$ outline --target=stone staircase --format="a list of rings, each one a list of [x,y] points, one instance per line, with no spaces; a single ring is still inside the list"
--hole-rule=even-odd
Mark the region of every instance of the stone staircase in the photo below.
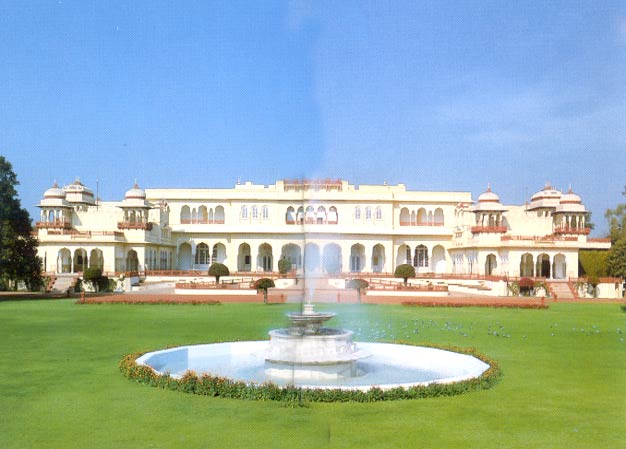
[[[65,293],[70,289],[73,290],[78,278],[77,274],[57,274],[51,287],[49,290],[50,293],[58,294]]]
[[[550,291],[553,298],[557,300],[561,299],[565,299],[567,300],[576,298],[569,285],[567,281],[550,281],[546,283]]]

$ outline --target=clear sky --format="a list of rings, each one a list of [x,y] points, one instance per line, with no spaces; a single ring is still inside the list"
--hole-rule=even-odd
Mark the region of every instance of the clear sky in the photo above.
[[[0,1],[0,153],[12,163],[20,181],[20,198],[35,218],[39,215],[35,206],[51,183],[68,184],[78,177],[105,200],[120,200],[136,179],[142,187],[233,187],[238,178],[266,184],[292,177],[341,177],[353,183],[404,183],[412,190],[471,190],[475,199],[489,183],[505,204],[521,204],[548,181],[564,191],[571,185],[594,215],[598,236],[606,231],[603,212],[624,199],[620,195],[626,182],[626,1],[371,1],[68,1]]]

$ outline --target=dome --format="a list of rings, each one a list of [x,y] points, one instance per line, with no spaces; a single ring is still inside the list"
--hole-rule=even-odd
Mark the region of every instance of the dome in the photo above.
[[[125,199],[129,200],[130,199],[146,200],[146,194],[144,190],[140,188],[139,187],[137,183],[135,183],[134,186],[125,193]]]
[[[504,206],[500,203],[500,199],[498,195],[492,191],[488,184],[487,190],[481,194],[478,198],[478,202],[473,208],[474,212],[492,212],[499,211],[504,212],[505,210]]]
[[[45,199],[65,199],[66,195],[65,191],[60,188],[59,187],[57,183],[55,182],[52,187],[45,191],[44,196]]]
[[[487,190],[481,194],[478,198],[478,202],[481,203],[500,203],[500,199],[498,195],[491,191],[491,189],[489,185],[487,189]]]
[[[531,202],[535,201],[544,200],[559,199],[562,195],[562,193],[550,185],[550,182],[546,182],[544,188],[534,194],[531,198]]]
[[[573,192],[571,188],[570,188],[567,193],[561,196],[560,200],[560,204],[580,204],[583,202],[582,201],[581,197],[574,193]]]

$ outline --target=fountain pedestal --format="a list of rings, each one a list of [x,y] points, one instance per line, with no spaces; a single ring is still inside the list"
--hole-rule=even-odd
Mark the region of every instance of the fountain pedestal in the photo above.
[[[265,373],[269,378],[286,379],[293,379],[293,382],[336,379],[358,376],[355,361],[369,356],[368,352],[358,349],[352,338],[353,332],[339,329],[323,328],[322,324],[333,317],[335,313],[314,312],[312,304],[305,304],[304,311],[300,313],[293,313],[287,314],[292,324],[289,328],[270,331],[270,342],[265,356],[266,364]]]

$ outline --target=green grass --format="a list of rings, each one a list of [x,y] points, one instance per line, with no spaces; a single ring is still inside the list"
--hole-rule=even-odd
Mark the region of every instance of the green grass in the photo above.
[[[244,447],[392,447],[621,448],[626,440],[626,315],[618,305],[589,305],[553,304],[549,310],[515,310],[472,308],[427,308],[373,305],[320,307],[338,312],[331,324],[355,330],[357,340],[403,340],[478,348],[480,352],[499,361],[504,376],[493,389],[452,397],[366,404],[353,403],[309,404],[301,408],[291,408],[280,402],[257,402],[204,397],[159,389],[133,383],[118,373],[117,362],[127,353],[175,345],[241,339],[265,339],[269,329],[285,325],[284,312],[294,307],[287,305],[236,304],[216,306],[120,305],[75,305],[72,300],[38,301],[0,301],[0,448],[10,448]]]

